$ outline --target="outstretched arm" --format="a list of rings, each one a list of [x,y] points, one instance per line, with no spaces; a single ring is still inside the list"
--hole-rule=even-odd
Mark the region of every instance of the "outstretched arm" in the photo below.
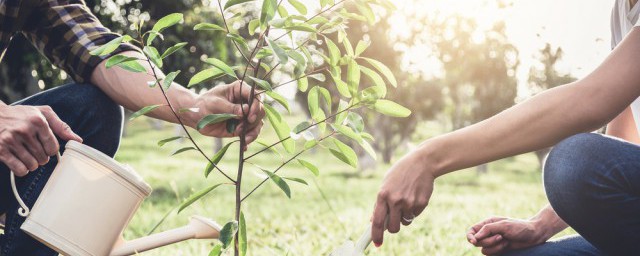
[[[592,131],[602,126],[615,117],[627,106],[640,95],[640,73],[637,68],[640,64],[640,28],[634,28],[625,39],[596,70],[582,80],[546,91],[493,117],[479,123],[457,131],[430,139],[421,144],[419,148],[408,154],[395,164],[387,174],[379,192],[373,219],[373,227],[372,234],[374,243],[382,244],[385,216],[389,215],[389,232],[399,232],[402,217],[408,220],[422,212],[426,206],[432,193],[434,178],[447,173],[484,163],[550,146],[569,136],[582,132]]]

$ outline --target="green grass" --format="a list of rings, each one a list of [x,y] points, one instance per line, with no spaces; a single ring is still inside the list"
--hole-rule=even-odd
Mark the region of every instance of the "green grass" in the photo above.
[[[326,255],[347,239],[356,239],[368,224],[376,194],[387,165],[380,164],[376,170],[362,175],[354,175],[356,171],[336,160],[324,150],[304,154],[302,158],[316,164],[321,170],[321,175],[316,178],[308,171],[294,162],[281,171],[280,175],[304,178],[310,186],[290,182],[293,198],[289,199],[270,181],[245,202],[243,211],[247,220],[249,255]],[[382,248],[369,247],[367,255],[476,255],[480,252],[466,242],[465,233],[469,226],[489,216],[500,215],[524,218],[531,216],[546,204],[536,157],[529,154],[489,164],[488,174],[478,176],[474,170],[458,172],[437,181],[433,197],[427,210],[408,227],[403,227],[400,233],[386,236]],[[189,143],[170,143],[161,148],[155,144],[160,139],[173,136],[173,127],[157,131],[150,128],[142,118],[129,126],[128,135],[123,140],[116,159],[135,168],[155,190],[141,206],[125,233],[127,240],[147,234],[166,213],[194,191],[226,180],[217,173],[205,179],[203,173],[205,164],[195,150],[169,158],[172,151]],[[194,204],[179,214],[173,212],[157,230],[161,231],[186,224],[189,216],[196,214],[212,218],[222,225],[232,219],[234,211],[234,191],[232,186],[221,186],[203,200]],[[153,250],[143,255],[207,255],[209,250],[216,241],[192,240]],[[222,163],[222,167],[235,177],[238,147],[233,145]],[[254,163],[271,170],[279,164],[278,155],[267,153],[255,158]],[[249,168],[243,179],[245,193],[264,177],[254,168]],[[208,153],[212,153],[212,140],[198,136],[197,138]],[[276,141],[275,137],[267,126],[264,133],[265,141]],[[324,201],[317,187],[316,181],[329,200]],[[406,149],[399,149],[397,155],[404,153]],[[252,151],[258,149],[260,145],[253,145]]]

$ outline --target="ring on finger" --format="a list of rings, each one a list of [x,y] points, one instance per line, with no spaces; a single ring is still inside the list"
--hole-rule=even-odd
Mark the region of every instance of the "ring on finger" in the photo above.
[[[408,217],[403,216],[402,219],[404,221],[408,223],[410,223],[415,219],[415,215],[411,215]]]

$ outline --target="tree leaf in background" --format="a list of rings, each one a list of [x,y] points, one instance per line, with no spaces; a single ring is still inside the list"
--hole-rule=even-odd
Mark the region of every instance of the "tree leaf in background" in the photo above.
[[[205,60],[204,61],[204,62],[210,64],[219,69],[229,76],[233,78],[237,78],[236,74],[235,73],[232,68],[222,61],[218,59],[214,58],[209,58]]]
[[[266,91],[271,91],[272,89],[270,83],[264,80],[247,75],[247,77],[253,81],[262,89]]]
[[[391,83],[393,87],[397,87],[397,82],[391,70],[382,63],[376,60],[370,58],[360,57],[365,60],[377,70],[384,76],[385,76],[387,80]]]
[[[348,56],[353,57],[355,55],[354,52],[353,47],[348,38],[345,37],[344,40],[342,40],[343,45]]]
[[[304,130],[308,130],[311,125],[311,123],[307,121],[304,121],[296,125],[292,131],[294,133],[298,134],[302,132]]]
[[[307,169],[312,172],[315,176],[319,176],[319,170],[316,166],[309,162],[301,159],[297,159],[298,162]]]
[[[268,38],[268,43],[270,47],[278,58],[281,64],[283,65],[287,63],[288,61],[288,56],[284,50],[275,42],[272,40]],[[267,1],[269,0],[264,0]]]
[[[347,126],[348,126],[354,130],[355,132],[360,133],[364,131],[364,121],[362,117],[358,114],[354,112],[348,112],[346,119],[347,121]]]
[[[158,141],[157,144],[160,148],[161,147],[165,145],[166,143],[176,140],[181,139],[186,137],[183,136],[176,136],[168,138]]]
[[[340,77],[332,76],[333,79],[336,87],[341,95],[347,98],[351,98],[352,97],[347,84],[343,81],[342,81]]]
[[[353,149],[339,140],[337,139],[332,139],[333,142],[337,149],[338,150],[330,149],[331,153],[342,161],[350,165],[355,168],[357,168],[358,161],[357,160],[357,156]]]
[[[264,0],[263,3],[261,10],[260,21],[261,27],[266,28],[267,24],[272,20],[275,15],[275,14],[277,7],[277,1],[275,0]]]
[[[347,109],[349,105],[346,101],[340,100],[338,106],[337,113],[338,113],[335,118],[335,123],[339,124],[343,124],[346,118],[348,113],[348,112],[344,110]]]
[[[212,249],[208,255],[209,256],[221,256],[222,252],[222,244],[216,244]]]
[[[334,130],[343,135],[359,143],[362,141],[362,138],[350,128],[346,126],[338,124],[331,124],[331,126]]]
[[[163,105],[159,104],[157,105],[152,105],[144,107],[141,109],[133,113],[129,119],[130,120],[132,120],[138,117],[146,114],[150,112]]]
[[[321,87],[317,87],[319,92],[321,96],[322,95],[324,99],[326,104],[326,108],[329,113],[331,113],[332,104],[332,100],[330,92],[325,88]]]
[[[225,31],[226,33],[226,29],[223,27],[219,25],[211,23],[208,23],[204,22],[206,23],[202,23],[196,24],[193,28],[193,30],[200,31]]]
[[[289,185],[286,182],[286,181],[276,174],[272,172],[265,170],[261,170],[266,173],[273,182],[285,193],[288,198],[291,198],[291,194]]]
[[[370,41],[366,41],[360,40],[357,45],[355,51],[355,56],[359,56],[361,54],[369,47],[371,43]]]
[[[249,22],[248,29],[249,34],[253,36],[254,35],[257,28],[259,27],[260,23],[259,19],[254,19]]]
[[[198,123],[197,126],[197,130],[199,130],[203,129],[203,128],[208,125],[215,124],[231,119],[239,117],[233,114],[209,114],[201,119]]]
[[[163,59],[170,55],[174,53],[188,44],[187,42],[180,42],[182,43],[178,43],[173,46],[172,46],[165,51],[161,56],[160,58]]]
[[[134,61],[139,59],[136,57],[131,57],[123,55],[114,55],[108,59],[105,65],[107,69],[112,67],[120,63],[130,61]]]
[[[226,2],[224,6],[224,10],[225,10],[235,5],[236,5],[248,2],[254,0],[230,0]]]
[[[360,12],[366,19],[367,22],[371,25],[375,23],[375,16],[372,10],[368,4],[359,2],[355,4],[357,8]]]
[[[233,143],[237,142],[237,140],[229,143],[228,143],[224,146],[213,156],[211,160],[207,165],[205,171],[205,177],[207,177],[214,168],[215,166],[219,164],[219,163],[226,153],[228,149]]]
[[[186,208],[206,195],[221,185],[223,184],[221,183],[222,184],[217,184],[201,190],[189,196],[180,206],[178,210],[178,214],[179,213]]]
[[[320,73],[317,73],[309,75],[306,77],[312,78],[321,82],[325,82],[326,80],[326,76],[324,74]]]
[[[412,111],[400,105],[399,104],[389,100],[377,100],[373,106],[373,109],[377,111],[382,114],[395,117],[406,117],[410,115]]]
[[[183,19],[183,14],[181,13],[174,13],[167,15],[158,20],[154,25],[152,29],[152,31],[158,32],[162,32],[165,28],[172,26],[182,21]],[[149,36],[147,42],[148,46],[155,38],[157,34],[149,34]]]
[[[239,234],[238,238],[239,254],[241,256],[245,256],[247,252],[247,238],[246,223],[244,215],[242,211],[240,212],[239,225]]]
[[[101,46],[91,51],[90,52],[91,55],[95,55],[102,56],[107,55],[111,53],[117,49],[120,45],[121,43],[125,43],[130,41],[133,39],[131,36],[125,35],[116,38]]]
[[[370,143],[365,140],[361,140],[359,143],[362,148],[375,160],[377,160],[377,155],[375,151],[371,145],[370,144]]]
[[[376,91],[380,93],[382,95],[377,95],[378,99],[386,96],[387,89],[383,79],[382,78],[379,74],[372,70],[366,67],[362,66],[360,66],[360,68],[361,72],[371,80],[377,89]]]
[[[298,31],[314,33],[317,32],[316,28],[307,24],[301,23],[293,25],[284,27],[283,29],[290,31]]]
[[[298,88],[301,92],[305,92],[308,88],[308,81],[307,77],[300,77],[297,82]]]
[[[152,46],[145,46],[143,49],[143,51],[149,58],[158,68],[162,68],[163,64],[162,60],[160,57],[160,55],[156,48]]]
[[[295,148],[295,144],[293,140],[287,139],[289,136],[291,131],[287,123],[283,121],[280,115],[274,108],[270,106],[265,104],[264,106],[267,118],[274,129],[280,140],[284,140],[282,144],[286,151],[292,154]]]
[[[222,248],[224,249],[228,248],[230,244],[231,244],[236,233],[238,228],[238,223],[235,221],[231,221],[227,223],[226,223],[220,231],[220,236],[219,240],[220,240],[222,244]]]
[[[319,108],[319,104],[318,89],[317,91],[318,86],[314,86],[313,88],[309,90],[308,95],[307,102],[309,111],[311,116],[315,116],[318,112]]]
[[[300,14],[305,15],[307,14],[307,9],[304,4],[296,0],[289,0],[289,2]]]
[[[285,6],[281,5],[279,5],[277,11],[278,15],[283,18],[281,24],[282,26],[284,23],[285,17],[289,17],[289,14]],[[276,23],[275,25],[272,20],[272,27],[278,27]]]
[[[333,66],[337,65],[340,58],[341,53],[339,49],[335,43],[331,40],[328,38],[326,38],[325,42],[326,42],[329,53],[329,60],[330,58],[329,64]]]
[[[304,180],[300,178],[290,177],[283,177],[284,179],[300,183],[308,186],[308,183]]]
[[[188,151],[192,150],[196,150],[196,148],[192,147],[184,147],[182,148],[181,148],[175,151],[171,154],[172,156],[175,155]]]
[[[163,88],[165,91],[168,90],[178,74],[182,71],[179,70],[171,72],[168,74],[166,76],[163,80]]]
[[[278,93],[274,91],[266,91],[266,94],[281,105],[290,113],[291,113],[291,110],[288,103],[288,100]]]

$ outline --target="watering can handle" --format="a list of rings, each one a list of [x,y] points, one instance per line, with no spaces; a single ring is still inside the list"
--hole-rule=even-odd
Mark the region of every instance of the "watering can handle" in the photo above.
[[[10,178],[11,182],[12,190],[20,207],[18,210],[18,214],[23,217],[27,217],[29,215],[30,211],[29,207],[27,206],[21,198],[17,190],[17,187],[15,183],[15,176],[13,172],[14,171],[10,171]],[[61,157],[59,151],[56,155],[59,164]]]

